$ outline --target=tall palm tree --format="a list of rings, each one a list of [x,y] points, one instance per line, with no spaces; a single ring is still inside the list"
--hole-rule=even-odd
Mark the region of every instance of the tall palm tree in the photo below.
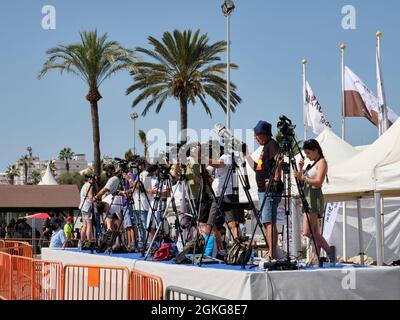
[[[65,161],[65,165],[67,173],[68,174],[69,174],[69,170],[70,168],[69,164],[69,160],[73,160],[71,159],[75,156],[74,152],[72,152],[71,148],[68,148],[66,147],[62,149],[59,154],[59,159]]]
[[[137,70],[131,73],[135,82],[126,91],[127,95],[137,90],[143,90],[134,100],[132,106],[137,106],[140,102],[149,99],[141,115],[146,115],[153,105],[157,104],[155,112],[159,113],[167,98],[172,97],[179,101],[180,115],[181,143],[185,143],[187,139],[186,134],[188,113],[187,109],[189,103],[195,104],[198,98],[207,113],[211,118],[212,113],[205,97],[210,96],[226,113],[226,82],[222,77],[225,73],[226,63],[221,63],[219,55],[226,50],[226,41],[219,41],[210,45],[207,34],[201,35],[198,29],[193,35],[191,30],[183,32],[176,30],[172,34],[168,32],[163,33],[162,42],[150,36],[148,40],[153,49],[151,50],[140,47],[136,48],[136,51],[147,56],[153,61],[139,61],[134,64]],[[241,102],[241,98],[235,93],[237,87],[231,83],[231,103],[230,108],[234,112],[237,105]],[[236,64],[231,64],[231,68],[237,68]]]
[[[18,166],[22,166],[23,167],[24,177],[24,184],[27,184],[28,182],[28,173],[29,169],[33,164],[30,159],[29,155],[23,155],[25,156],[21,156],[21,157],[18,161]]]
[[[6,174],[10,182],[10,184],[14,185],[15,177],[19,177],[19,171],[16,165],[14,164],[12,165],[10,165],[7,167]]]
[[[147,163],[149,161],[148,154],[148,143],[146,134],[143,130],[139,130],[138,132],[139,138],[142,143],[144,146],[144,156]]]
[[[64,72],[71,73],[79,77],[88,85],[89,89],[86,99],[90,102],[92,123],[94,154],[94,168],[95,174],[100,175],[100,138],[98,108],[98,102],[102,97],[99,91],[99,87],[104,81],[119,71],[127,69],[132,70],[133,55],[132,51],[122,47],[118,42],[112,41],[108,41],[108,33],[98,37],[97,30],[88,32],[84,31],[80,33],[81,42],[76,44],[68,45],[60,45],[47,51],[48,59],[39,74],[38,79],[43,78],[50,70],[55,69],[59,70],[61,74]]]

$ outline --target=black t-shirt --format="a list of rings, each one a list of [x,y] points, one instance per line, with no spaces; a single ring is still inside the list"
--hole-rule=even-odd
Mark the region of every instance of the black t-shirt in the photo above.
[[[258,160],[255,164],[256,180],[259,192],[265,192],[265,180],[270,178],[271,171],[274,167],[275,161],[274,156],[278,153],[279,149],[279,145],[275,140],[271,139],[265,144]]]

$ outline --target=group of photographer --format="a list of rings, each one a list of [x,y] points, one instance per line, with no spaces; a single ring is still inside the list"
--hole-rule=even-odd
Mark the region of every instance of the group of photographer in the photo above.
[[[93,226],[96,230],[97,239],[103,232],[114,231],[120,232],[128,250],[132,252],[146,248],[152,241],[158,228],[165,218],[167,200],[172,194],[172,184],[178,184],[182,197],[179,208],[178,234],[172,235],[173,240],[180,238],[185,242],[196,238],[199,233],[205,237],[214,237],[216,251],[222,252],[226,247],[223,243],[221,234],[226,224],[233,239],[243,240],[244,236],[240,228],[245,222],[243,207],[239,205],[238,180],[236,174],[229,172],[234,156],[225,152],[221,145],[206,146],[194,142],[185,152],[185,156],[172,165],[167,161],[161,164],[147,166],[143,160],[133,165],[119,158],[117,168],[112,163],[104,167],[108,180],[105,186],[95,194],[93,186],[95,182],[94,177],[90,176],[81,191],[81,212],[83,223],[81,234],[81,241],[90,241],[94,239]],[[260,121],[254,128],[255,139],[263,148],[257,161],[253,161],[247,150],[243,150],[244,157],[255,172],[259,198],[259,218],[265,230],[268,250],[266,258],[272,260],[277,258],[278,231],[276,227],[277,211],[284,189],[282,178],[283,157],[279,144],[273,139],[271,123]],[[303,235],[313,239],[316,244],[316,250],[323,248],[332,259],[336,256],[335,248],[329,246],[320,234],[318,220],[323,215],[324,203],[321,188],[327,174],[327,164],[317,140],[309,140],[304,143],[305,155],[315,163],[303,171],[304,159],[299,162],[299,170],[294,172],[295,177],[303,184],[310,210],[309,214],[304,219]],[[204,159],[202,148],[209,149],[208,159]],[[314,259],[318,254],[314,251]]]

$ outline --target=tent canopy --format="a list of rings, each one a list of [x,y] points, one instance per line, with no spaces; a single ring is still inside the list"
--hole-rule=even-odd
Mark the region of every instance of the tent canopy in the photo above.
[[[356,199],[362,197],[369,197],[373,196],[374,191],[379,191],[383,196],[388,197],[400,196],[400,121],[398,120],[380,137],[372,144],[354,156],[346,160],[329,167],[329,184],[324,184],[323,191],[325,196],[328,201],[336,201]]]

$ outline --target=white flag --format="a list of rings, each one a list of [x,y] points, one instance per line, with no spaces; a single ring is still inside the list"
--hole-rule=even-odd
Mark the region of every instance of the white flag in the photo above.
[[[306,93],[305,102],[305,117],[306,125],[312,128],[314,134],[318,135],[322,132],[327,128],[332,128],[330,123],[327,120],[322,110],[322,108],[312,90],[308,82],[306,82],[306,86],[305,95]]]
[[[355,73],[351,69],[346,66],[345,71],[345,117],[366,117],[370,121],[377,126],[381,117],[378,99],[375,95]],[[390,108],[387,108],[388,112],[388,116],[390,123],[394,123],[398,117]]]
[[[339,211],[341,204],[340,202],[336,202],[334,203],[327,203],[326,209],[324,217],[323,232],[323,236],[328,243],[332,233],[336,220],[338,211]]]

